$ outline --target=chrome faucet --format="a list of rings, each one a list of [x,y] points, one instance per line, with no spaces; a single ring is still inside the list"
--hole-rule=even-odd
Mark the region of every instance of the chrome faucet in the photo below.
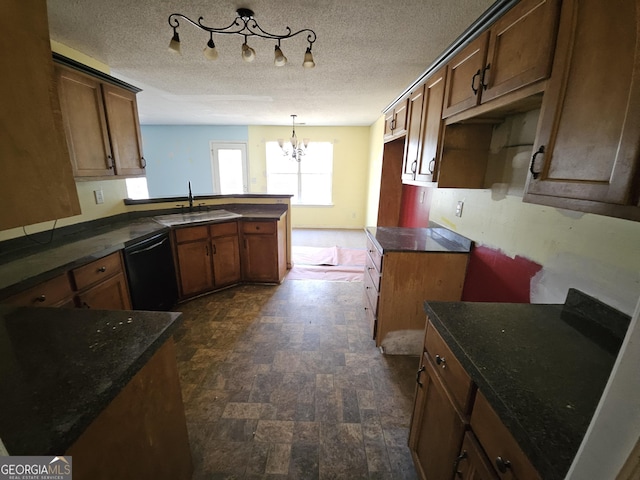
[[[191,212],[193,208],[193,200],[194,198],[192,194],[191,185],[190,180],[188,183],[188,193],[189,211]]]

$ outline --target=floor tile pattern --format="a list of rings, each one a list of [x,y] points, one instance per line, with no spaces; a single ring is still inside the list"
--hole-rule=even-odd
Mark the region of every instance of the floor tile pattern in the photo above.
[[[371,338],[363,312],[361,283],[287,280],[279,286],[243,285],[195,299],[177,306],[175,310],[183,312],[183,323],[176,333],[178,362],[196,479],[415,479],[416,473],[407,446],[407,440],[418,361],[418,357],[382,355]]]

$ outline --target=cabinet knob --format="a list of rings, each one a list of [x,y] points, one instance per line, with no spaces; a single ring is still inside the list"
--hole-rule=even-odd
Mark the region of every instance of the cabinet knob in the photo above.
[[[502,457],[498,456],[495,461],[496,468],[497,468],[499,472],[504,473],[508,472],[506,471],[511,468],[511,462],[508,460],[502,458]]]
[[[459,478],[464,478],[464,472],[458,470],[461,461],[469,457],[466,450],[463,450],[454,463],[454,471],[455,475]]]
[[[415,176],[417,169],[417,160],[414,160],[411,165],[411,171]]]
[[[429,173],[432,174],[434,173],[435,161],[435,156],[429,163]]]
[[[38,302],[42,303],[43,302],[46,300],[46,295],[44,294],[41,295],[35,298],[35,301]]]
[[[486,80],[487,72],[490,68],[491,64],[490,63],[486,65],[483,70],[482,73],[481,85],[483,90],[487,90],[488,86],[488,85],[485,80]]]
[[[141,157],[141,166],[144,170],[145,167],[146,169],[147,163],[144,157]]]
[[[98,272],[99,272],[103,273],[106,272],[107,268],[106,266],[102,266],[98,268]]]
[[[437,365],[442,366],[442,368],[446,368],[446,362],[445,358],[438,355],[435,355],[435,360]]]
[[[113,159],[111,155],[108,155],[107,158],[107,163],[108,169],[112,169],[114,168],[114,164]]]

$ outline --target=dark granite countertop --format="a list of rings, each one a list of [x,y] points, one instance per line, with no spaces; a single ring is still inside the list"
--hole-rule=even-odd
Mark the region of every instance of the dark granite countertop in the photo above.
[[[545,480],[564,479],[590,422],[614,363],[630,318],[623,314],[571,288],[565,305],[456,302],[425,302],[425,310],[430,320],[441,335]]]
[[[167,341],[179,324],[180,313],[169,312],[119,311],[15,307],[0,306],[0,354],[2,358],[0,372],[0,437],[10,455],[60,455],[67,449],[162,345]]]
[[[365,231],[367,235],[374,243],[383,254],[389,252],[433,252],[456,253],[468,253],[471,248],[471,240],[443,227],[418,228],[396,227],[367,227]]]
[[[42,245],[35,249],[30,249],[30,254],[25,256],[17,252],[14,259],[6,252],[0,265],[0,300],[58,275],[64,272],[110,254],[153,235],[169,229],[169,225],[164,225],[153,219],[169,212],[163,211],[159,212],[147,211],[145,217],[129,220],[122,220],[100,226],[89,231],[64,237],[49,245]],[[288,209],[286,204],[229,204],[223,205],[211,206],[209,211],[194,208],[194,217],[184,216],[184,220],[171,223],[172,227],[194,223],[203,223],[203,218],[196,215],[211,213],[223,209],[234,214],[234,218],[211,218],[205,223],[212,223],[231,220],[238,218],[249,220],[281,219]],[[172,216],[180,216],[180,209],[173,209]]]

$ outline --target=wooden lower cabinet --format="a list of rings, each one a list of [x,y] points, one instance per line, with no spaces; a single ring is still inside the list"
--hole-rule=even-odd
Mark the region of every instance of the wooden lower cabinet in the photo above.
[[[409,444],[416,468],[421,478],[428,480],[449,480],[453,478],[453,466],[459,452],[466,425],[465,417],[456,406],[449,392],[436,372],[436,368],[429,359],[425,353],[422,358],[422,363],[417,377],[418,383],[409,439]]]
[[[284,217],[279,220],[247,221],[242,221],[242,277],[244,281],[271,283],[279,283],[283,280],[286,273],[286,221]]]
[[[118,273],[77,295],[78,303],[81,308],[87,308],[109,310],[128,310],[132,309],[128,290],[126,278],[123,273]]]
[[[213,279],[213,269],[209,253],[209,239],[207,237],[203,239],[181,244],[177,244],[176,251],[180,293],[181,297],[188,297],[206,291],[213,289],[214,284]]]
[[[428,321],[426,329],[424,348],[416,378],[417,384],[409,436],[409,446],[419,477],[424,480],[493,480],[500,479],[541,480],[540,476],[511,434],[455,357],[433,325]]]
[[[132,308],[129,293],[127,280],[120,251],[105,257],[76,268],[5,299],[1,303],[22,306],[51,307],[73,308],[77,306],[82,308],[127,310]]]
[[[174,341],[171,337],[151,358],[78,438],[64,454],[73,456],[73,477],[78,480],[143,479],[174,480],[187,480],[191,478],[193,469],[185,416],[176,362]]]
[[[493,469],[475,436],[472,432],[466,432],[461,450],[456,460],[455,467],[455,480],[497,480],[499,478]]]
[[[70,274],[76,289],[76,300],[79,307],[83,308],[128,310],[132,308],[129,294],[127,281],[121,252],[119,251],[72,270]]]
[[[175,229],[173,233],[177,273],[181,299],[237,283],[241,280],[241,264],[238,231],[238,223],[235,221],[216,224],[195,226]]]

